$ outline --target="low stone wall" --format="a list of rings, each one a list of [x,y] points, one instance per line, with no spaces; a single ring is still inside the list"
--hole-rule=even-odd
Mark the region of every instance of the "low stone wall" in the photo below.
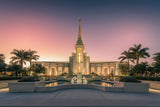
[[[8,88],[8,83],[11,82],[17,82],[17,80],[1,80],[0,83],[0,89],[3,88]]]
[[[105,87],[105,92],[124,92],[124,87]]]
[[[141,80],[142,83],[149,83],[150,87],[151,88],[155,89],[160,90],[160,81],[153,81]]]
[[[9,84],[8,82],[9,92],[34,92],[35,90],[35,86],[42,86],[46,83],[42,82],[10,82]]]
[[[44,86],[45,84],[45,82],[41,81],[43,82],[15,82],[9,83],[9,92],[51,92],[60,90],[69,89],[95,89],[107,92],[133,92],[148,93],[149,91],[149,84],[147,83],[127,83],[129,82],[124,83],[124,87],[107,87],[98,85],[86,84],[74,84],[66,85],[50,86]]]
[[[147,83],[131,83],[125,82],[124,85],[124,92],[130,92],[143,93],[148,93],[149,91],[149,84]]]

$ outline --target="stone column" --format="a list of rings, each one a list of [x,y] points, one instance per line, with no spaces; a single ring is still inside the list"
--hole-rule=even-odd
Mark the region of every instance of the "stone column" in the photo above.
[[[110,64],[108,64],[108,71],[109,71],[108,75],[110,75]]]
[[[95,72],[97,75],[97,66],[95,64]]]
[[[51,63],[49,63],[49,76],[51,76]]]
[[[62,73],[63,75],[64,71],[65,66],[63,64],[62,69]]]
[[[118,68],[118,63],[116,63],[116,74],[119,75]]]
[[[57,66],[57,77],[58,75],[58,64],[56,64]]]

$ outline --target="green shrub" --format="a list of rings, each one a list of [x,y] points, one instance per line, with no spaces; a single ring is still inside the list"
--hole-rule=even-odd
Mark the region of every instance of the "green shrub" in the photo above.
[[[67,76],[58,76],[57,79],[59,81],[71,81],[71,79],[66,77]]]
[[[143,80],[158,81],[160,81],[160,77],[145,77],[140,76],[136,77],[136,79]]]
[[[15,80],[22,79],[22,77],[17,77],[7,76],[5,77],[0,77],[0,80]]]
[[[31,82],[40,81],[38,77],[25,76],[20,80],[17,82]]]
[[[86,79],[90,82],[95,81],[101,81],[102,80],[100,76],[92,76],[92,78],[90,78]]]
[[[93,72],[89,75],[93,76],[97,76],[99,75]]]
[[[131,76],[124,76],[126,77],[121,77],[120,80],[122,82],[141,82],[139,81],[133,77]]]

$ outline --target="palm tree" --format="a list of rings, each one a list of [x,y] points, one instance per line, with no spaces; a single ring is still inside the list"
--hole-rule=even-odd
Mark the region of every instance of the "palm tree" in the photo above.
[[[40,64],[33,64],[31,68],[34,72],[35,74],[44,73],[45,73],[46,69],[45,67],[44,67]]]
[[[132,72],[137,74],[138,77],[138,75],[141,76],[145,73],[146,73],[148,67],[148,63],[147,62],[143,62],[139,64],[137,64],[133,67]]]
[[[135,62],[133,60],[133,57],[131,53],[130,54],[130,50],[126,51],[125,51],[120,54],[123,55],[118,58],[120,61],[120,62],[124,62],[122,61],[127,60],[128,68],[129,71],[129,64],[130,60],[131,62]]]
[[[28,75],[31,75],[31,70],[32,60],[36,60],[35,61],[39,59],[40,56],[38,55],[34,55],[38,52],[37,51],[31,50],[30,49],[26,52],[28,53],[27,60],[29,61],[30,65],[30,74]]]
[[[156,55],[153,57],[153,60],[157,63],[159,63],[160,61],[160,52],[156,53],[152,55]]]
[[[149,53],[145,51],[149,50],[149,48],[142,48],[142,45],[140,44],[136,45],[135,43],[133,48],[132,46],[129,50],[130,50],[132,55],[133,55],[136,60],[136,64],[140,64],[139,63],[140,58],[145,58],[150,57]]]
[[[2,74],[2,72],[6,73],[5,70],[6,72],[6,67],[7,65],[5,63],[5,58],[4,54],[0,54],[0,71]]]
[[[0,60],[4,60],[5,58],[4,54],[0,54]]]
[[[11,53],[11,54],[15,55],[11,57],[11,63],[18,64],[21,66],[21,70],[23,70],[23,64],[26,64],[28,53],[24,50],[23,49],[21,50],[14,49]]]
[[[17,77],[21,69],[21,66],[20,65],[12,64],[7,67],[7,71],[9,71],[16,75]]]

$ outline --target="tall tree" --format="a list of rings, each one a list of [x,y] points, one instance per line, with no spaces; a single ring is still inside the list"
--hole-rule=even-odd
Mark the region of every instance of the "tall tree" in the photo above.
[[[27,60],[29,61],[30,65],[30,74],[28,75],[31,75],[31,70],[32,60],[36,60],[35,61],[39,59],[40,56],[38,55],[34,55],[38,52],[37,51],[31,50],[30,49],[26,52],[28,52]]]
[[[26,62],[28,58],[28,53],[24,50],[23,49],[21,50],[14,49],[11,53],[11,54],[15,55],[11,57],[11,63],[18,64],[21,66],[21,70],[23,70],[23,64],[26,64]]]
[[[40,73],[45,73],[46,69],[45,67],[44,67],[40,64],[33,64],[32,67],[31,67],[35,74]]]
[[[7,65],[5,63],[5,58],[4,54],[0,54],[0,70],[1,74],[2,72],[6,71],[6,67]],[[5,72],[5,73],[6,73],[7,72]]]
[[[140,64],[139,63],[140,58],[145,58],[150,57],[149,53],[145,51],[149,50],[149,48],[142,48],[142,45],[140,44],[136,45],[135,43],[134,46],[129,49],[130,50],[132,55],[133,55],[136,60],[136,64]]]
[[[155,62],[156,63],[160,63],[160,52],[153,54],[154,55],[153,59]]]
[[[13,75],[14,73],[17,77],[19,73],[20,73],[21,67],[20,65],[12,64],[8,66],[7,71],[13,72]]]
[[[5,58],[4,54],[0,54],[0,60],[2,61],[3,60],[4,62]]]
[[[126,51],[125,51],[120,54],[123,55],[118,58],[120,61],[120,62],[124,62],[122,61],[127,60],[127,63],[128,69],[129,71],[129,66],[130,66],[129,62],[132,61],[130,62],[134,62],[134,60],[132,54],[131,55],[130,50]]]
[[[120,64],[119,64],[118,68],[119,70],[123,75],[128,76],[130,72],[129,72],[128,68],[128,64],[124,63],[126,64],[122,63]]]
[[[148,70],[148,63],[147,62],[143,62],[139,64],[137,64],[135,65],[132,70],[133,74],[135,74],[136,72],[137,76],[141,76],[147,72]]]

